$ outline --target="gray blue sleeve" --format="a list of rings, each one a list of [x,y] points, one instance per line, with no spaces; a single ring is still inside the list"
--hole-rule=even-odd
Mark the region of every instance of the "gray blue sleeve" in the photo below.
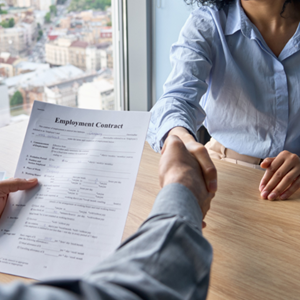
[[[181,31],[177,42],[171,46],[170,60],[172,68],[171,72],[164,85],[164,93],[151,110],[151,118],[147,136],[147,140],[153,149],[157,152],[159,152],[169,131],[175,127],[184,127],[196,138],[197,131],[207,115],[199,103],[202,97],[207,91],[211,71],[213,66],[214,40],[216,33],[215,26],[211,16],[207,9],[202,7],[191,14]]]
[[[210,268],[212,260],[212,249],[209,243],[203,238],[201,230],[202,214],[196,199],[190,190],[179,184],[171,184],[162,189],[157,198],[149,218],[143,224],[138,231],[121,245],[116,252],[85,276],[77,280],[64,280],[48,282],[41,282],[37,284],[27,285],[20,283],[0,287],[0,300],[6,300],[16,299],[20,300],[45,299],[67,300],[84,299],[90,300],[105,299],[205,299],[208,291]]]

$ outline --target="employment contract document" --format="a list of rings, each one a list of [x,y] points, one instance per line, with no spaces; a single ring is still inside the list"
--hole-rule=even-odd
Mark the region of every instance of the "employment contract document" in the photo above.
[[[115,250],[120,243],[134,187],[151,113],[143,112],[124,112],[88,110],[58,106],[41,102],[35,102],[33,108],[16,172],[15,177],[27,178],[38,177],[39,185],[32,190],[13,193],[9,196],[6,208],[0,220],[0,272],[37,279],[81,276]]]

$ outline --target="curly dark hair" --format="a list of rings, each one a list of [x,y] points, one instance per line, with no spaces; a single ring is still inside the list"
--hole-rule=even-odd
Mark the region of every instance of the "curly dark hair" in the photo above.
[[[235,0],[183,0],[189,5],[196,3],[197,3],[198,6],[202,5],[209,6],[215,6],[219,9],[221,9],[225,6],[233,2]],[[300,0],[286,0],[283,5],[282,10],[280,14],[282,15],[285,9],[287,4],[292,3],[292,2],[297,4],[300,5]]]

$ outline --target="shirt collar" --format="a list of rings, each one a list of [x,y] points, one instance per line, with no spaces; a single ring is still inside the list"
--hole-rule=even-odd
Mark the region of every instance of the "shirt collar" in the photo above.
[[[233,4],[229,5],[227,19],[225,29],[225,35],[230,35],[235,33],[236,31],[241,30],[241,11],[240,0],[236,0]]]
[[[231,35],[240,30],[243,34],[244,36],[249,38],[250,39],[254,39],[258,36],[257,35],[255,27],[246,15],[242,7],[241,6],[240,0],[236,0],[230,5],[229,5],[227,18],[225,30],[225,35]]]
[[[258,30],[253,23],[249,20],[244,11],[241,5],[240,0],[236,0],[228,6],[227,18],[226,22],[225,31],[225,35],[231,35],[240,30],[244,36],[250,39],[254,39],[259,40],[261,44],[268,48],[263,38]],[[294,35],[283,50],[279,57],[283,59],[300,50],[300,23]]]

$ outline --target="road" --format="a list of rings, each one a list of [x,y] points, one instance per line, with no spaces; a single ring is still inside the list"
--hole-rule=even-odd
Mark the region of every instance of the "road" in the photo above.
[[[45,45],[47,41],[47,37],[49,33],[50,33],[52,29],[55,29],[55,24],[57,24],[61,18],[62,19],[68,12],[68,8],[70,4],[71,0],[69,0],[63,5],[57,5],[57,16],[51,18],[51,22],[48,24],[45,23],[42,27],[43,33],[43,35],[40,40],[35,43],[29,52],[28,61],[39,63],[45,63]]]

